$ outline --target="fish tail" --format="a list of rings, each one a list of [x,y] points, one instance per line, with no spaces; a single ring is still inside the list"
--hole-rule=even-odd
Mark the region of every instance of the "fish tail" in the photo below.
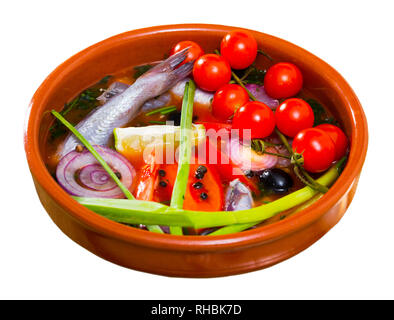
[[[190,61],[182,65],[178,68],[173,71],[173,74],[176,78],[181,79],[185,78],[192,70],[193,69],[194,61]]]
[[[186,58],[190,47],[188,47],[171,56],[163,62],[166,64],[173,70],[181,64]]]
[[[186,59],[189,48],[186,48],[171,56],[154,67],[145,74],[146,76],[152,73],[159,73],[164,72],[168,73],[173,71]]]

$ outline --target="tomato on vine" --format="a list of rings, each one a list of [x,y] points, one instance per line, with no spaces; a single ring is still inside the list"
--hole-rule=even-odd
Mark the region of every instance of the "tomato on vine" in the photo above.
[[[330,136],[322,130],[315,128],[309,128],[303,130],[297,134],[293,141],[292,146],[294,152],[302,155],[304,160],[304,164],[303,165],[306,170],[310,172],[315,173],[321,172],[327,170],[335,159],[335,148],[334,143]]]
[[[281,132],[286,135],[290,137],[295,137],[301,130],[309,128],[313,126],[314,120],[314,114],[312,109],[310,105],[305,101],[301,99],[295,98],[290,98],[281,103],[275,112],[276,125]]]
[[[303,77],[301,72],[297,66],[291,63],[281,62],[276,64],[269,68],[265,76],[264,81],[264,88],[268,95],[275,99],[288,98],[294,96],[301,90],[303,83]]]
[[[330,124],[322,124],[315,127],[316,128],[320,129],[327,133],[333,141],[335,146],[335,160],[338,160],[342,158],[346,153],[349,144],[348,139],[342,130],[338,127],[334,125]]]
[[[232,31],[224,36],[221,42],[220,50],[223,57],[227,59],[230,65],[234,69],[243,69],[249,67],[253,63],[256,58],[257,52],[257,43],[252,35],[245,31]]]
[[[200,45],[193,41],[189,41],[185,40],[187,41],[182,41],[173,46],[170,52],[170,55],[174,55],[174,54],[179,52],[186,48],[189,48],[187,54],[186,59],[179,65],[182,65],[188,62],[196,60],[204,54],[204,52]]]
[[[216,91],[212,101],[212,112],[215,117],[222,120],[227,120],[234,115],[234,112],[249,101],[249,97],[247,91],[239,85],[235,84],[226,84]]]
[[[238,109],[235,113],[233,119],[233,129],[239,129],[239,134],[241,138],[245,138],[244,131],[242,130],[251,130],[251,139],[264,138],[270,135],[273,131],[275,127],[275,119],[273,111],[269,107],[263,103],[258,101],[250,101]]]
[[[207,91],[215,91],[225,84],[227,84],[231,79],[231,68],[229,64],[226,59],[221,56],[214,54],[207,54],[202,56],[195,62],[193,70],[193,77],[198,86],[203,89]]]

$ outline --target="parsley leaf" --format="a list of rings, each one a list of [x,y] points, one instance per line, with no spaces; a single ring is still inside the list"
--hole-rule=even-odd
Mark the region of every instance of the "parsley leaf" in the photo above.
[[[136,80],[138,78],[148,71],[154,66],[147,64],[145,65],[143,65],[134,67],[134,75],[133,75]]]
[[[313,99],[309,99],[305,101],[311,106],[314,114],[314,126],[315,126],[326,123],[337,125],[337,121],[332,117],[329,117],[323,106],[317,101]]]
[[[82,110],[86,112],[92,110],[99,105],[99,101],[97,99],[102,93],[103,86],[107,84],[111,76],[106,76],[97,83],[91,87],[83,91],[75,98],[70,102],[65,104],[62,111],[60,111],[61,116],[66,116],[70,111],[75,110]],[[56,119],[54,123],[50,129],[50,138],[53,140],[67,133],[67,129]]]

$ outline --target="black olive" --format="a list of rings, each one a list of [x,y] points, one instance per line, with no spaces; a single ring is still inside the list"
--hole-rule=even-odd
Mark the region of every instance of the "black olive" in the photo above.
[[[181,112],[173,112],[169,114],[168,117],[167,121],[173,121],[175,126],[180,126],[181,114]]]
[[[258,173],[259,180],[265,189],[270,190],[276,193],[283,193],[288,191],[293,185],[293,181],[290,175],[286,172],[282,170],[277,168],[267,169],[259,172]]]
[[[249,178],[252,178],[254,176],[254,172],[250,170],[249,170],[245,172],[245,176]]]
[[[160,177],[164,177],[166,174],[165,170],[160,169],[158,172]]]

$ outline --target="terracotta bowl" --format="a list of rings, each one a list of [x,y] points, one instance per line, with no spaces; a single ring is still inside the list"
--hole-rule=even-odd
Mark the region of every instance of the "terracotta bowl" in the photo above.
[[[56,68],[42,84],[32,98],[28,112],[24,140],[27,159],[40,200],[52,219],[65,234],[86,249],[107,260],[126,267],[147,272],[170,276],[191,277],[215,277],[241,273],[264,268],[284,260],[302,251],[320,238],[340,220],[353,198],[366,153],[368,139],[366,118],[357,97],[341,75],[326,63],[303,49],[281,39],[255,31],[250,31],[257,40],[259,47],[271,55],[275,60],[295,62],[303,72],[306,90],[320,99],[340,122],[351,140],[351,150],[347,165],[340,177],[323,198],[304,210],[283,220],[252,230],[230,235],[206,237],[162,235],[136,229],[111,221],[96,214],[74,201],[54,180],[44,165],[43,154],[46,133],[51,119],[46,112],[56,106],[60,108],[74,96],[103,77],[131,66],[161,59],[176,42],[187,39],[197,41],[208,52],[217,48],[223,35],[236,28],[216,25],[197,25],[192,24],[153,27],[124,33],[102,41],[78,53]],[[266,60],[262,56],[257,64],[264,65]]]

